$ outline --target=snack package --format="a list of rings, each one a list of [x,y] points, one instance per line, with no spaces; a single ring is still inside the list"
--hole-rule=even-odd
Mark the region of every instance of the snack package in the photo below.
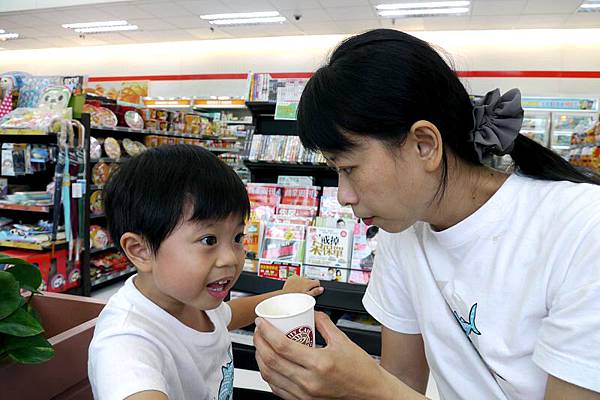
[[[280,280],[285,280],[289,277],[294,275],[301,276],[302,269],[302,265],[300,263],[288,262],[276,260],[260,260],[258,267],[258,275],[262,277]]]
[[[304,258],[304,248],[306,227],[301,225],[295,225],[272,223],[268,223],[265,228],[260,259],[281,260],[302,263]]]

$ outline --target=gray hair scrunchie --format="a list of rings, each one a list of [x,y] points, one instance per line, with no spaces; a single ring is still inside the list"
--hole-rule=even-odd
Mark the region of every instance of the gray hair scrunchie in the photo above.
[[[474,127],[470,134],[470,142],[472,142],[480,162],[482,162],[492,154],[501,156],[510,153],[514,147],[514,142],[521,129],[524,113],[521,104],[521,94],[519,89],[512,89],[500,96],[499,88],[489,92],[482,98],[475,101],[473,111],[474,123]]]

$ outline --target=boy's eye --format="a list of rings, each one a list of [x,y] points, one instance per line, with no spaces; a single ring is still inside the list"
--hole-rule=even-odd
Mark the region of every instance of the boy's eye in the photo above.
[[[241,233],[239,234],[235,237],[235,242],[238,243],[242,243],[245,236],[245,234]]]
[[[199,241],[203,244],[209,246],[213,246],[217,244],[217,238],[214,236],[208,236],[203,238]]]
[[[336,168],[336,169],[339,175],[339,173],[344,173],[348,175],[352,172],[353,168],[354,167],[346,167],[344,168]]]

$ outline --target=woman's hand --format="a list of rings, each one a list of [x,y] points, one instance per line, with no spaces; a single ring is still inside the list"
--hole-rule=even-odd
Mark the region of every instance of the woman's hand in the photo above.
[[[322,348],[311,348],[293,341],[263,319],[258,318],[256,322],[257,327],[254,337],[254,342],[256,349],[256,357],[263,379],[268,382],[275,394],[287,400],[324,399],[384,399],[391,394],[398,395],[400,390],[397,386],[402,384],[381,368],[375,360],[354,343],[334,325],[325,313],[315,312],[315,325],[328,345]]]

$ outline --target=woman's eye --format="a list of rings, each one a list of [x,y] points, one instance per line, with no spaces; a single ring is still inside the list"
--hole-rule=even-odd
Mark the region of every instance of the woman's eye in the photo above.
[[[217,238],[214,236],[207,236],[209,237],[205,237],[200,240],[201,243],[208,246],[212,246],[217,244]]]
[[[235,242],[238,243],[243,243],[243,240],[245,236],[242,232],[241,234],[238,234],[235,238]]]

